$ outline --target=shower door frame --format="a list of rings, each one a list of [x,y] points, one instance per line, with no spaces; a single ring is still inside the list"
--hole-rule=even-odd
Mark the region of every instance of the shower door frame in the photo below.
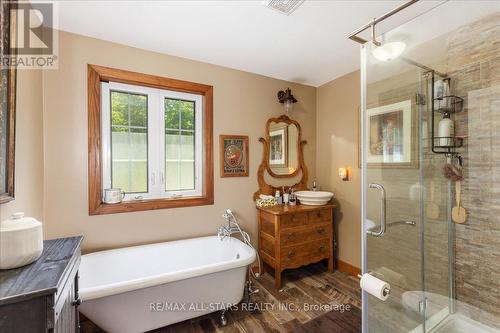
[[[362,273],[368,273],[367,250],[366,213],[367,215],[367,163],[366,165],[367,155],[366,139],[367,131],[366,116],[367,102],[367,71],[368,43],[361,45],[360,51],[361,67],[360,75],[361,89],[361,133],[360,137],[361,143],[361,191],[362,199],[361,206],[362,210],[361,214],[362,220],[361,232],[362,244]],[[419,243],[420,283],[422,295],[422,304],[421,321],[422,333],[426,333],[426,321],[425,282],[425,232],[425,210],[424,206],[425,198],[425,191],[420,191],[418,207],[419,211]],[[418,160],[418,182],[422,187],[424,178],[422,163],[423,158],[422,129],[422,112],[428,111],[424,109],[428,104],[422,105],[417,104],[415,109],[417,122],[417,140],[419,140],[418,149],[415,156]],[[369,333],[369,318],[368,313],[369,309],[368,294],[362,290],[362,333]],[[421,93],[427,81],[422,82],[422,78],[429,72],[433,72],[432,79],[433,83],[434,71],[422,65],[407,60],[407,63],[425,71],[419,79],[420,86],[420,90],[417,94]],[[426,89],[426,101],[428,96]]]
[[[361,67],[360,75],[361,93],[360,139],[361,159],[361,212],[362,222],[361,229],[362,273],[368,273],[367,252],[366,214],[367,202],[367,183],[366,166],[367,150],[366,143],[367,127],[365,114],[367,107],[367,79],[366,75],[367,69],[367,44],[362,44],[360,49]],[[410,60],[404,59],[408,63],[422,69],[420,80],[420,93],[424,92],[425,103],[418,105],[416,110],[418,122],[417,130],[419,143],[417,155],[418,161],[419,184],[423,187],[425,179],[423,167],[424,156],[423,131],[422,123],[425,113],[434,113],[434,104],[432,98],[434,94],[434,83],[436,74],[445,77],[447,75],[438,72],[433,69]],[[448,314],[437,322],[431,325],[430,332],[440,322],[455,312],[454,255],[454,225],[451,219],[452,188],[451,181],[447,183],[447,202],[446,221],[447,225],[448,279]],[[427,332],[427,323],[425,295],[426,291],[425,233],[425,212],[426,192],[422,190],[419,197],[419,236],[420,272],[421,290],[423,295],[421,332]],[[368,311],[368,294],[362,290],[362,333],[369,333],[368,324],[369,320]]]

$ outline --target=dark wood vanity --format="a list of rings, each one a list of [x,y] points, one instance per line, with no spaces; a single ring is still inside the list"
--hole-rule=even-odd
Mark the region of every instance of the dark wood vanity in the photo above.
[[[33,263],[16,269],[0,270],[0,332],[4,333],[31,332],[78,332],[79,328],[78,315],[78,306],[80,302],[78,294],[78,270],[80,262],[80,248],[83,237],[79,236],[44,241],[44,248],[41,257]]]
[[[333,210],[335,205],[329,204],[321,206],[313,206],[299,205],[295,206],[283,205],[278,205],[270,207],[258,207],[258,230],[259,254],[262,261],[274,269],[275,277],[275,285],[277,289],[281,289],[281,273],[286,269],[296,268],[328,258],[328,271],[332,273],[334,265],[333,246],[334,242],[333,225]]]

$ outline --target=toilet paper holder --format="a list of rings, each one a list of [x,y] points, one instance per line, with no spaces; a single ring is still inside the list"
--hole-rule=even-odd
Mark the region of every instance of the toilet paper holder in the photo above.
[[[383,295],[384,297],[390,294],[390,290],[389,288],[384,288],[383,293]],[[360,280],[362,277],[362,275],[361,274],[357,274],[357,276]],[[368,274],[370,274],[373,272],[368,272]]]

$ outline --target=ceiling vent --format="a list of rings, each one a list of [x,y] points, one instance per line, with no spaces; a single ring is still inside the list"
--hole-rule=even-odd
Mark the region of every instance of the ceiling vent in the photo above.
[[[268,7],[278,11],[283,14],[287,15],[288,16],[304,2],[304,0],[266,0],[268,1],[264,1],[265,5]]]

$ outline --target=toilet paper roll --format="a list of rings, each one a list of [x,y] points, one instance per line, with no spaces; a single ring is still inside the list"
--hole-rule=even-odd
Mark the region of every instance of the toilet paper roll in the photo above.
[[[384,281],[381,280],[367,273],[362,275],[360,282],[360,286],[363,290],[372,295],[378,298],[383,301],[387,300],[389,296],[390,285]]]

